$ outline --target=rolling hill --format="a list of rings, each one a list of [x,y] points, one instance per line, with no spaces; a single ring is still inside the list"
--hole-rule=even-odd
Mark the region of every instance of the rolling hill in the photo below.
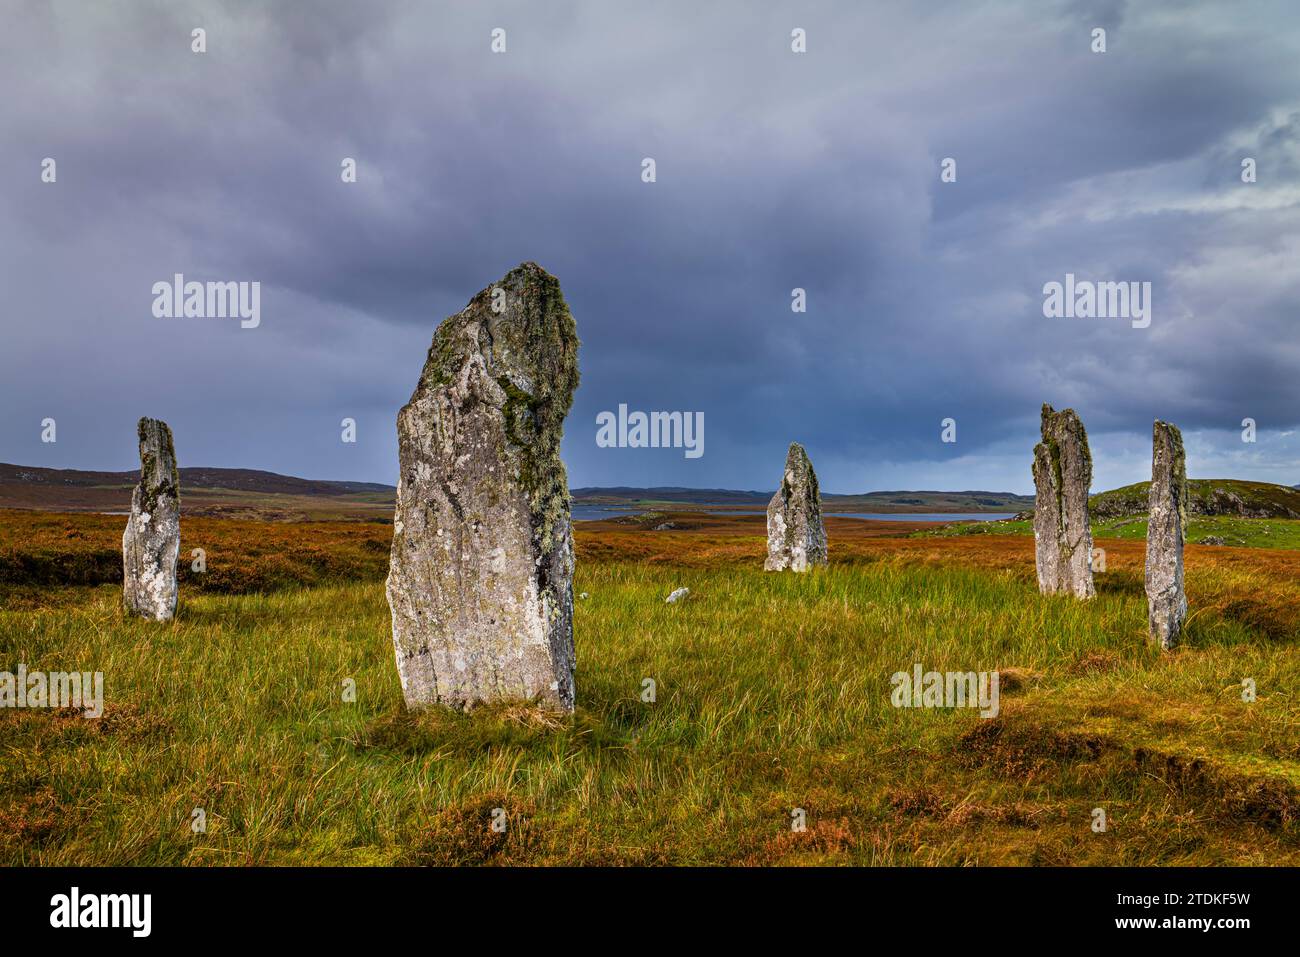
[[[393,507],[395,487],[374,483],[304,479],[261,470],[196,467],[180,469],[183,514],[296,521],[330,519],[388,520]],[[131,491],[138,479],[138,471],[93,471],[43,468],[0,463],[0,508],[46,511],[126,512],[130,509]]]
[[[306,479],[255,469],[189,467],[180,469],[183,514],[286,520],[334,518],[390,518],[396,487],[375,483]],[[0,463],[0,508],[57,511],[125,512],[129,509],[131,490],[139,477],[136,471],[64,470]],[[824,494],[823,501],[825,512],[1017,512],[1033,507],[1033,497],[996,492],[885,491],[851,495]],[[751,509],[765,508],[773,492],[768,491],[666,487],[584,487],[571,490],[575,504],[651,507],[669,504],[688,508],[707,505]]]
[[[395,487],[376,483],[303,479],[262,470],[222,468],[184,467],[179,470],[182,488],[223,489],[247,491],[269,494],[339,495],[363,492],[395,492]],[[0,484],[15,484],[89,488],[125,486],[129,489],[140,478],[137,470],[116,472],[41,468],[0,463]]]
[[[287,520],[338,518],[384,520],[391,517],[396,487],[377,483],[307,479],[254,469],[190,467],[180,469],[184,514]],[[54,511],[127,512],[138,472],[55,469],[0,463],[0,508]],[[1034,497],[1003,492],[975,491],[896,490],[853,494],[823,494],[825,513],[994,512],[1031,513]],[[1300,518],[1300,489],[1267,483],[1216,479],[1189,481],[1190,512],[1194,515],[1257,518]],[[751,510],[766,508],[771,491],[668,487],[581,487],[571,490],[575,504],[653,508],[669,505],[687,509],[706,506]],[[1100,519],[1145,513],[1149,483],[1142,482],[1090,496],[1091,514]]]
[[[1188,512],[1193,515],[1218,516],[1234,516],[1246,518],[1300,518],[1300,489],[1276,484],[1225,479],[1201,480],[1188,480]],[[1090,511],[1095,518],[1109,518],[1146,513],[1150,482],[1141,482],[1094,495],[1089,500]]]
[[[944,492],[940,491],[880,491],[860,494],[822,494],[823,508],[826,513],[847,512],[901,513],[918,512],[1019,512],[1033,507],[1033,497],[1001,492],[973,491]],[[766,508],[773,491],[747,491],[669,487],[634,488],[626,487],[584,487],[571,490],[575,503],[597,505],[656,506],[668,504],[693,506],[720,505],[742,508]]]

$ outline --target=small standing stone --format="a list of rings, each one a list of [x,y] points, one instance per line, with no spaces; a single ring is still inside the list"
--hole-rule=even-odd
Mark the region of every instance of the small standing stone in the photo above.
[[[781,485],[770,501],[767,511],[768,553],[764,568],[768,571],[791,570],[804,573],[813,565],[827,565],[827,540],[822,518],[819,488],[814,470],[804,448],[796,442],[789,446]]]
[[[1174,425],[1157,420],[1153,427],[1152,479],[1150,487],[1145,579],[1148,601],[1150,638],[1169,650],[1178,644],[1187,612],[1183,558],[1188,498],[1183,440],[1179,429]]]
[[[133,491],[131,512],[123,538],[124,604],[129,612],[154,620],[168,620],[174,617],[177,604],[177,561],[180,543],[179,480],[171,429],[161,420],[141,418],[138,424],[139,453],[141,462],[141,479]]]
[[[1044,594],[1071,594],[1082,600],[1096,595],[1092,574],[1092,541],[1089,520],[1088,499],[1092,474],[1092,464],[1086,432],[1073,408],[1057,412],[1045,403],[1041,411],[1041,441],[1034,449],[1033,475],[1037,491],[1033,523],[1036,548],[1036,565],[1040,592]]]
[[[574,557],[567,476],[559,454],[563,426],[578,380],[576,327],[556,279],[533,263],[524,263],[472,298],[466,308],[439,324],[413,396],[397,417],[400,469],[387,590],[398,670],[407,707],[416,708],[437,703],[465,709],[495,700],[529,699],[566,712],[574,709],[573,577]]]

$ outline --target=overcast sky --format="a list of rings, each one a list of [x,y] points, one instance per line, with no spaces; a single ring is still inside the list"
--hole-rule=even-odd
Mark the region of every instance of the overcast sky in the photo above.
[[[580,385],[562,446],[572,485],[776,487],[789,441],[805,444],[827,492],[916,488],[1028,491],[1040,403],[1076,407],[1091,435],[1097,489],[1149,478],[1152,418],[1183,427],[1190,475],[1300,483],[1300,9],[1295,2],[1111,2],[683,3],[586,2],[284,3],[2,0],[0,31],[0,461],[67,468],[135,468],[134,420],[147,413],[172,424],[181,465],[260,468],[315,478],[396,482],[395,412],[410,397],[436,324],[521,261],[534,260],[559,278],[582,338]],[[154,318],[152,285],[178,273],[190,280],[261,282],[261,326],[245,330],[236,319]],[[597,448],[596,414],[618,408],[704,412],[706,450]],[[1152,283],[1152,320],[1044,318],[1043,286],[1070,273],[1083,280]],[[358,421],[356,444],[339,440],[344,416]],[[342,182],[342,158],[357,159],[358,182]],[[57,420],[57,442],[41,442],[42,419]],[[206,29],[207,53],[191,52],[193,28]],[[943,418],[957,420],[957,442],[941,442]],[[792,29],[806,30],[807,53],[791,52]],[[1256,443],[1241,441],[1244,417],[1259,423]],[[940,182],[943,158],[956,159],[956,182]],[[806,288],[807,312],[791,311],[793,288]],[[1257,183],[1241,182],[1245,157],[1256,160]],[[506,53],[491,52],[493,28],[505,29]],[[657,182],[642,182],[643,158],[655,159]],[[1106,30],[1106,53],[1092,53],[1094,28]],[[56,182],[41,182],[45,157],[56,160]]]

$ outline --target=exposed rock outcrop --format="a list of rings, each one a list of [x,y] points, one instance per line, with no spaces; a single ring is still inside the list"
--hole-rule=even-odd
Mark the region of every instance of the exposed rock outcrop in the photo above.
[[[400,472],[387,591],[398,667],[407,707],[441,704],[462,708],[502,699],[530,699],[564,711],[575,707],[572,578],[574,562],[567,476],[559,454],[563,426],[578,380],[576,327],[556,279],[533,263],[523,263],[438,326],[415,392],[398,417]]]
[[[1300,519],[1300,493],[1290,487],[1269,483],[1227,479],[1188,479],[1187,484],[1187,516],[1229,516],[1257,519],[1279,518],[1284,519]],[[1090,503],[1091,517],[1098,519],[1146,514],[1150,493],[1149,482],[1142,482],[1095,495]]]
[[[769,571],[791,570],[803,573],[814,565],[827,565],[827,540],[822,518],[821,502],[817,478],[804,448],[796,442],[789,447],[781,484],[769,503],[767,511],[768,553],[764,568]]]
[[[179,480],[171,429],[161,420],[141,418],[138,424],[138,435],[141,475],[132,495],[131,513],[123,536],[123,603],[128,612],[153,620],[168,620],[174,617],[177,605],[177,563],[180,541]]]

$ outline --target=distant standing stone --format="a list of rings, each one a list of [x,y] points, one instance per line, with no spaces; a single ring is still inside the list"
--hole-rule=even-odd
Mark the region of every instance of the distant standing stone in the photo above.
[[[764,568],[769,571],[791,570],[804,573],[813,565],[827,565],[827,540],[822,518],[819,488],[814,470],[804,448],[796,442],[789,446],[781,485],[770,501],[767,511],[768,553]]]
[[[1150,484],[1145,583],[1148,600],[1150,638],[1167,650],[1178,644],[1187,612],[1183,559],[1188,499],[1184,448],[1180,430],[1174,425],[1157,420],[1153,427],[1152,479]]]
[[[1041,411],[1041,442],[1034,448],[1033,477],[1037,488],[1033,524],[1036,548],[1036,565],[1040,592],[1044,594],[1070,594],[1085,600],[1095,595],[1092,573],[1092,541],[1089,520],[1088,499],[1092,474],[1092,464],[1086,432],[1073,408],[1057,412],[1045,403]]]
[[[131,513],[123,536],[124,604],[128,612],[155,620],[168,620],[174,617],[177,604],[177,562],[180,540],[179,482],[172,432],[161,420],[141,418],[137,424],[142,477],[133,491]]]
[[[523,263],[438,326],[415,392],[397,417],[400,469],[387,590],[399,676],[408,708],[442,704],[465,709],[498,699],[531,699],[564,711],[574,708],[573,576],[574,560],[567,475],[559,454],[563,426],[578,380],[576,327],[556,279],[533,263]]]

